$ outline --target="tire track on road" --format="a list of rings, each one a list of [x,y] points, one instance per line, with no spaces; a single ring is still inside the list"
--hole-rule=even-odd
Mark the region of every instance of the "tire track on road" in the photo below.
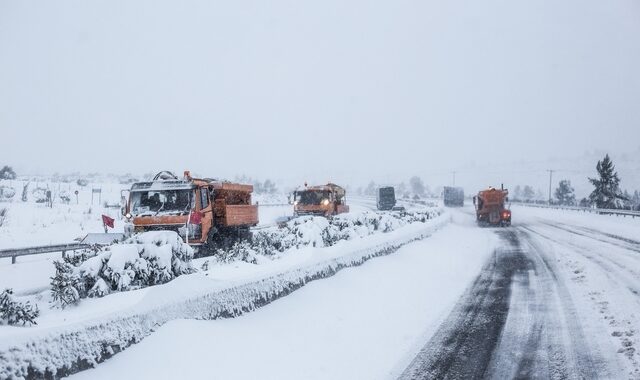
[[[572,242],[554,238],[534,228],[523,226],[524,229],[556,244],[567,247],[569,249],[599,266],[605,273],[605,274],[611,281],[619,283],[636,297],[640,297],[640,273],[608,256],[613,252],[608,250],[608,255],[604,255],[597,251],[588,249]],[[591,238],[589,236],[578,234],[577,235],[587,238]],[[551,224],[544,224],[551,227],[557,227]],[[628,254],[623,257],[629,258]]]
[[[496,230],[504,245],[495,250],[493,256],[444,322],[401,375],[399,379],[418,379],[551,378],[556,379],[579,378],[602,378],[608,376],[608,369],[598,352],[590,347],[580,325],[569,291],[564,285],[552,261],[532,243],[528,233],[518,228]]]

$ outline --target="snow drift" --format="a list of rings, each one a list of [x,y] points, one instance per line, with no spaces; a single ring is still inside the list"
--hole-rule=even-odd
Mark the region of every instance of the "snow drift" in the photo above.
[[[342,214],[329,219],[317,216],[309,216],[299,217],[289,221],[281,228],[273,227],[254,232],[252,241],[238,243],[229,250],[218,250],[215,256],[224,262],[239,260],[257,264],[260,260],[259,256],[277,258],[285,251],[309,246],[314,247],[331,247],[339,241],[361,238],[377,233],[385,233],[393,231],[405,225],[417,222],[424,222],[438,215],[438,211],[432,209],[406,213],[390,212],[374,212],[368,211],[357,213]]]
[[[91,257],[87,258],[87,251],[83,251],[76,255],[67,256],[63,262],[56,261],[56,274],[52,279],[52,299],[63,307],[78,302],[80,298],[91,297],[101,297],[115,291],[125,291],[165,283],[180,275],[193,272],[191,261],[193,257],[193,249],[182,240],[176,232],[170,231],[153,231],[139,234],[132,237],[121,243],[97,249]]]

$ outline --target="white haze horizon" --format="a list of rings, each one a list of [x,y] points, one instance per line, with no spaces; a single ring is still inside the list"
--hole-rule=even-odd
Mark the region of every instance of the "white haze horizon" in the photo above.
[[[553,179],[571,178],[580,197],[588,190],[587,176],[595,176],[595,164],[606,152],[612,156],[622,179],[622,189],[640,190],[640,40],[640,3],[634,0],[509,2],[505,0],[436,2],[404,1],[302,2],[249,0],[235,3],[192,1],[12,1],[0,0],[0,136],[4,143],[0,152],[0,165],[12,165],[20,174],[85,173],[148,173],[168,169],[180,174],[184,170],[227,179],[242,175],[263,179],[270,178],[285,184],[333,181],[359,187],[369,181],[395,184],[416,174],[432,187],[450,184],[455,170],[458,183],[468,191],[489,185],[531,185],[546,192],[549,169],[557,170]]]

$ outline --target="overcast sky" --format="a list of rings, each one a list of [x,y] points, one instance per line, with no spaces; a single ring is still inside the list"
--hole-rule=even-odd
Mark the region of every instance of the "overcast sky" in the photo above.
[[[324,181],[369,178],[387,182],[414,174],[445,173],[459,168],[503,160],[511,162],[579,156],[590,150],[633,152],[640,146],[640,2],[636,0],[434,1],[300,0],[176,1],[152,0],[0,1],[0,164],[11,164],[23,172],[40,173],[59,171],[148,172],[189,169],[211,176],[231,177],[243,173],[251,176]]]

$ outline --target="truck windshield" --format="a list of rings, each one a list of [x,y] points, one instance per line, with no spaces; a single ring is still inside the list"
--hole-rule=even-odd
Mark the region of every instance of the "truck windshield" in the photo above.
[[[131,192],[131,212],[133,215],[144,216],[160,214],[175,214],[188,213],[193,207],[194,203],[194,191],[189,189],[183,189],[181,190],[138,191]]]
[[[380,197],[389,198],[394,197],[395,195],[394,188],[390,187],[388,188],[381,188],[379,189],[379,193]]]
[[[296,200],[299,204],[306,205],[320,205],[323,200],[328,200],[330,197],[330,191],[319,191],[307,190],[305,191],[300,191],[296,192]]]

